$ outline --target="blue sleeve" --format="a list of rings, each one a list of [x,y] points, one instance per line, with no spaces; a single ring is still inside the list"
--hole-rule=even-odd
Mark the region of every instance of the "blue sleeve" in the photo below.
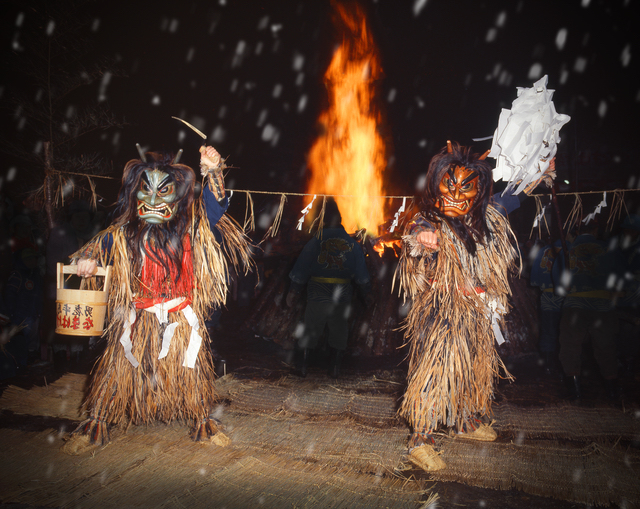
[[[228,208],[229,204],[228,196],[226,197],[220,202],[218,202],[209,187],[208,183],[203,186],[203,198],[206,212],[209,223],[210,229],[215,232],[214,227],[222,217]]]
[[[493,194],[490,202],[501,214],[505,216],[520,207],[521,201],[519,197],[521,195],[505,194],[503,197],[500,192]]]
[[[434,226],[423,217],[421,216],[417,216],[411,221],[408,227],[408,234],[412,235],[416,235],[423,231],[433,231],[435,230]]]

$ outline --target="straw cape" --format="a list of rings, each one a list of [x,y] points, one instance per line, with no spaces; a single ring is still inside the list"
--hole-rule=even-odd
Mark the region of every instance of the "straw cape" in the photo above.
[[[206,439],[218,431],[216,424],[209,416],[213,405],[218,398],[214,385],[215,375],[207,330],[204,321],[212,310],[225,304],[229,264],[236,267],[243,265],[246,272],[252,265],[248,239],[237,224],[225,214],[215,226],[224,240],[221,245],[211,229],[201,199],[194,203],[194,211],[190,230],[183,242],[184,252],[182,278],[186,277],[192,287],[185,290],[197,323],[178,306],[177,310],[169,311],[165,322],[161,324],[155,313],[136,308],[136,300],[151,293],[139,274],[134,273],[131,254],[122,225],[113,225],[99,234],[71,258],[95,258],[103,266],[112,265],[112,281],[108,307],[108,325],[104,333],[107,343],[105,351],[95,366],[84,406],[91,416],[76,429],[76,436],[88,438],[92,444],[102,445],[109,441],[108,423],[146,424],[156,420],[167,422],[175,420],[192,422],[196,425],[192,437],[197,440]],[[203,342],[189,368],[189,350],[193,354],[192,334],[195,328]],[[171,289],[180,286],[170,275],[164,273],[159,276]],[[163,336],[168,327],[176,327],[166,352]],[[123,337],[130,336],[130,351],[124,346]],[[113,241],[110,250],[102,248],[109,239]]]
[[[496,337],[494,331],[498,317],[507,311],[510,292],[508,273],[515,268],[517,253],[513,245],[514,236],[506,218],[489,204],[486,213],[487,224],[490,236],[479,243],[476,255],[471,255],[444,220],[439,227],[439,251],[435,253],[419,244],[410,224],[404,237],[403,250],[397,274],[401,289],[413,303],[404,324],[405,338],[410,344],[408,384],[399,413],[409,421],[414,433],[427,434],[441,426],[456,427],[460,431],[470,431],[476,428],[476,417],[490,415],[494,381],[503,368],[506,378],[511,378],[495,348]]]

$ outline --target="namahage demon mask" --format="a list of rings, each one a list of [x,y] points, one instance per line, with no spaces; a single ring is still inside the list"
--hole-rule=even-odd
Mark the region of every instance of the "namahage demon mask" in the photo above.
[[[139,188],[137,192],[137,214],[139,218],[151,224],[161,224],[169,221],[174,217],[177,207],[179,197],[176,188],[176,183],[170,175],[163,171],[158,169],[146,169],[141,176]]]
[[[439,184],[440,197],[435,204],[445,216],[456,218],[467,214],[471,209],[478,193],[478,186],[479,176],[478,172],[460,165],[454,165],[452,164],[444,174]]]

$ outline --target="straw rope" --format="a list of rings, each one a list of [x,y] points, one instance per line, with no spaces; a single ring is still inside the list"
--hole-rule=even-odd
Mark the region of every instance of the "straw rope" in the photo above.
[[[243,231],[255,231],[255,224],[253,200],[250,194],[276,195],[280,196],[280,204],[271,226],[267,230],[260,244],[270,237],[275,237],[279,229],[284,209],[284,205],[288,196],[313,197],[323,197],[322,215],[324,211],[324,203],[326,199],[331,197],[340,198],[353,198],[357,195],[328,194],[249,190],[241,189],[227,189],[234,192],[245,193],[247,198]],[[629,214],[624,199],[624,193],[640,191],[640,188],[636,189],[629,188],[627,189],[616,189],[608,191],[592,191],[556,193],[556,196],[575,196],[573,208],[564,224],[564,229],[578,223],[582,216],[582,206],[581,195],[612,193],[614,197],[606,227],[611,230],[615,221],[621,216],[623,206]],[[396,199],[409,200],[412,205],[416,196],[408,195],[363,196],[356,196],[375,199]],[[541,212],[540,198],[552,195],[544,193],[529,194],[536,199],[536,216]],[[321,217],[317,216],[309,228],[309,232],[313,231],[314,226],[318,223],[317,234],[321,235],[323,222]],[[411,205],[402,212],[397,213],[400,224],[405,221],[409,213],[413,213]],[[543,217],[548,232],[550,227],[546,223],[546,218]],[[542,225],[538,224],[539,234]],[[533,225],[530,232],[534,231]],[[618,200],[623,203],[620,206]]]

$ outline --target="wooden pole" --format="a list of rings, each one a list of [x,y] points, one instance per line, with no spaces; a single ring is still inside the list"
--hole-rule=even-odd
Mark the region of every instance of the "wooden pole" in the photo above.
[[[563,229],[561,217],[556,195],[556,185],[555,180],[551,188],[552,203],[554,211],[554,215],[558,229],[562,248],[562,250],[565,254],[564,259],[565,270],[569,268],[569,252],[567,248],[566,240]]]
[[[44,191],[44,206],[48,229],[47,236],[52,230],[55,224],[54,219],[54,183],[53,181],[54,177],[52,163],[51,145],[49,141],[44,142],[45,164]]]

